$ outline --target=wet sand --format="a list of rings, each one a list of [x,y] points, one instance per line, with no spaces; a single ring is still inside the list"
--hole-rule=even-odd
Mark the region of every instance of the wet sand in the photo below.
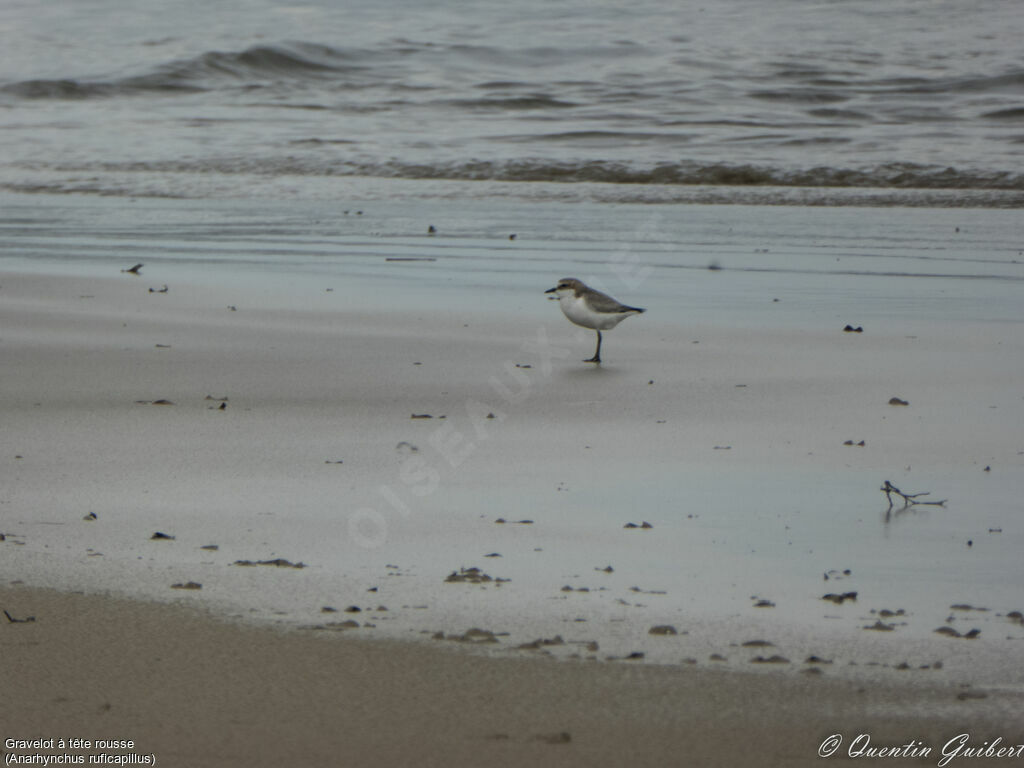
[[[728,643],[766,638],[792,663],[812,654],[877,665],[930,665],[941,659],[950,681],[1001,680],[1004,653],[1018,653],[1020,628],[1006,617],[1018,610],[1019,532],[1013,524],[1024,404],[1014,386],[1024,361],[1014,325],[947,326],[917,333],[820,329],[764,329],[658,324],[656,310],[607,334],[604,366],[579,362],[592,351],[593,333],[577,334],[540,291],[518,319],[506,306],[525,300],[512,289],[487,312],[476,305],[385,312],[349,305],[359,291],[325,278],[280,285],[270,273],[205,281],[157,267],[111,277],[3,274],[3,419],[11,437],[4,469],[4,576],[38,586],[103,591],[144,599],[178,599],[174,585],[202,585],[188,599],[229,614],[297,625],[324,622],[323,608],[356,606],[373,617],[373,634],[403,639],[480,628],[508,634],[512,645],[553,637],[600,644],[602,658],[640,652],[658,663],[729,654]],[[884,480],[951,506],[885,510]],[[981,644],[951,643],[933,630],[947,624],[957,632],[983,631]],[[677,625],[687,642],[668,643],[647,633],[657,625]],[[475,567],[492,581],[462,584],[447,577]],[[397,306],[416,284],[396,282],[389,288]],[[862,631],[890,614],[891,633]],[[850,592],[860,599],[835,605],[822,597]],[[288,563],[303,568],[241,567],[250,562]]]
[[[846,309],[864,301],[861,333],[821,314],[820,276],[788,274],[778,303],[758,272],[663,272],[648,294],[611,291],[650,310],[607,335],[600,369],[579,362],[592,352],[593,334],[576,332],[543,296],[542,276],[517,273],[488,296],[457,261],[387,263],[383,252],[320,274],[240,263],[199,268],[157,261],[135,276],[114,258],[86,268],[49,267],[0,273],[1,410],[8,448],[0,460],[0,602],[15,621],[0,617],[3,669],[5,738],[131,738],[165,764],[271,764],[355,757],[378,764],[655,765],[692,758],[703,765],[809,765],[830,733],[891,746],[919,742],[937,753],[954,736],[1018,743],[1024,629],[1019,620],[1019,505],[1022,342],[1004,281],[937,282],[993,296],[992,318],[951,320],[901,315],[884,280],[868,280],[880,292],[845,295]],[[716,290],[726,324],[680,308],[675,294],[692,283],[694,295]],[[949,504],[886,511],[882,480]],[[926,307],[930,283],[915,283],[917,307]],[[386,312],[371,297],[386,284]]]

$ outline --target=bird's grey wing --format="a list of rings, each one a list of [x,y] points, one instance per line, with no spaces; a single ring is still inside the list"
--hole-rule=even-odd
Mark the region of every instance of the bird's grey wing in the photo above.
[[[594,290],[588,297],[588,302],[593,310],[600,312],[615,313],[633,311],[644,311],[622,304],[608,295]]]

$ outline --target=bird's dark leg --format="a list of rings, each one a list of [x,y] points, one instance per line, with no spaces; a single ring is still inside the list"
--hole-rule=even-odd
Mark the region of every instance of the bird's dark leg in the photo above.
[[[602,335],[600,330],[597,330],[597,345],[595,353],[593,357],[583,361],[588,362],[600,364],[601,362],[600,356],[600,352],[602,340]]]

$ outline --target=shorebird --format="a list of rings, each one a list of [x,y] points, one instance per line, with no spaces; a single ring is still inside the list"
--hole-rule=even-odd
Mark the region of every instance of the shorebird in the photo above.
[[[557,299],[564,314],[574,324],[595,330],[597,334],[597,347],[593,357],[583,362],[601,363],[600,353],[602,341],[602,330],[611,330],[628,316],[645,312],[645,309],[628,306],[603,293],[590,288],[578,279],[572,278],[564,278],[559,281],[557,286],[546,291],[557,295]]]

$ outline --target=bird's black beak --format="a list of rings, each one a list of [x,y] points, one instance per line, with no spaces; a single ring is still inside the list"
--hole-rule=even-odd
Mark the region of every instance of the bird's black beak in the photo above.
[[[543,293],[553,293],[557,292],[557,288],[552,288],[547,290]]]

